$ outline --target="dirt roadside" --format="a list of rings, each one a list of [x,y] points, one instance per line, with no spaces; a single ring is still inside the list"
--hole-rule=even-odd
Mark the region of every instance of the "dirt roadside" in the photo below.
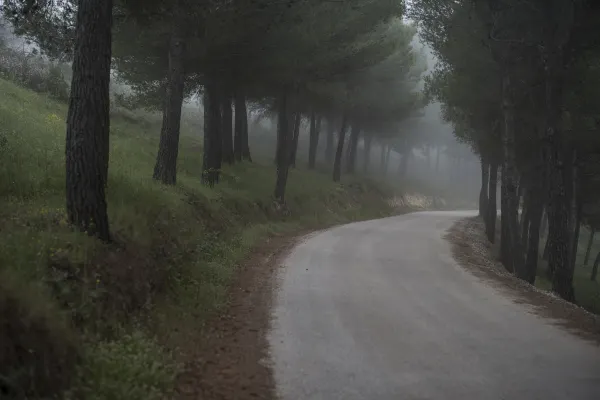
[[[451,244],[454,257],[459,263],[463,267],[481,280],[494,287],[517,303],[530,306],[532,312],[540,316],[548,318],[555,324],[580,337],[600,345],[600,316],[595,315],[546,291],[541,290],[517,278],[506,270],[493,254],[491,245],[485,237],[483,222],[476,218],[469,218],[457,222],[447,233],[446,238]]]
[[[230,289],[228,305],[222,312],[209,322],[207,331],[198,338],[204,340],[197,355],[186,366],[178,381],[177,399],[228,400],[262,399],[267,400],[276,400],[274,380],[269,364],[268,345],[266,336],[270,323],[270,310],[279,262],[309,231],[290,236],[275,237],[255,248],[248,259],[242,264]]]

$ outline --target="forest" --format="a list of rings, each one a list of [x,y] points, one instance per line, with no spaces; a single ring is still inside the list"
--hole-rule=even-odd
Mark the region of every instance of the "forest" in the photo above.
[[[257,244],[271,237],[313,230],[345,222],[383,217],[414,210],[409,206],[397,207],[393,201],[412,170],[454,187],[452,193],[471,194],[471,179],[477,179],[479,215],[505,269],[532,285],[543,276],[554,294],[577,304],[579,287],[574,283],[578,248],[585,245],[587,296],[600,305],[597,281],[600,253],[593,241],[600,224],[600,104],[596,103],[600,93],[600,7],[590,0],[127,0],[0,0],[0,397],[11,399],[176,399],[184,366],[201,342],[206,321],[224,307],[237,267]],[[430,106],[437,105],[454,138],[419,125]],[[253,146],[262,120],[275,129],[266,151]],[[430,208],[452,208],[434,192]],[[432,64],[417,43],[427,46],[435,58]],[[19,39],[22,51],[3,39],[10,36]]]
[[[485,221],[487,236],[490,242],[499,242],[499,256],[505,268],[523,280],[533,284],[539,274],[538,265],[541,258],[548,265],[544,275],[550,280],[552,291],[568,301],[577,301],[573,278],[582,227],[589,232],[585,260],[587,265],[594,235],[598,227],[599,162],[600,138],[598,134],[599,44],[600,35],[596,27],[600,19],[600,7],[592,1],[525,1],[491,0],[469,1],[417,0],[412,2],[410,14],[419,24],[421,38],[433,51],[437,59],[435,70],[426,80],[426,95],[441,102],[445,119],[452,122],[455,134],[480,156],[482,181],[478,211]],[[595,258],[589,279],[596,281],[600,260],[600,252]],[[541,237],[546,241],[540,246]],[[500,204],[498,208],[498,185]]]

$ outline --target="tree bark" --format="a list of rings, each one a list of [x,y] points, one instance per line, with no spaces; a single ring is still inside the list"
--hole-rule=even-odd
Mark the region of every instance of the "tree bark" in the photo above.
[[[318,144],[319,137],[319,133],[317,125],[316,116],[314,111],[311,112],[310,121],[309,144],[309,153],[308,168],[312,170],[316,168],[316,159]]]
[[[481,164],[481,186],[479,198],[479,216],[484,218],[486,221],[488,200],[489,186],[489,170],[490,168],[489,163],[486,162],[482,156],[480,164]]]
[[[347,117],[345,112],[344,112],[340,129],[335,157],[334,163],[333,178],[334,182],[339,182],[341,179],[341,163],[343,154],[344,144],[347,127]]]
[[[592,268],[590,279],[592,281],[596,281],[598,270],[598,268],[600,264],[600,252],[599,252],[596,257],[595,261]]]
[[[383,176],[386,176],[389,169],[389,160],[391,152],[391,146],[386,146],[385,153],[384,161]]]
[[[167,84],[163,109],[163,118],[158,152],[153,174],[153,179],[157,180],[167,185],[174,185],[176,181],[178,150],[180,133],[180,129],[182,106],[184,98],[184,67],[183,63],[184,47],[183,39],[178,34],[174,33],[171,37],[168,55],[168,60],[169,66],[167,76]]]
[[[537,274],[537,269],[539,254],[540,226],[541,225],[542,211],[540,197],[540,193],[532,193],[530,194],[535,197],[532,199],[529,213],[529,227],[527,251],[525,266],[526,275],[525,276],[525,280],[531,284],[534,284]]]
[[[346,169],[347,173],[351,174],[355,174],[356,161],[358,146],[359,139],[360,135],[360,128],[358,125],[354,124],[351,129],[350,139],[349,146],[349,152]]]
[[[232,127],[233,120],[232,99],[230,95],[224,93],[221,100],[222,100],[222,157],[223,161],[231,165],[235,162],[233,136],[233,125]]]
[[[215,83],[210,82],[205,85],[204,96],[204,155],[203,160],[202,183],[211,187],[218,183],[221,169],[222,151],[221,124],[222,120],[221,113],[221,102],[219,97],[218,89]]]
[[[242,110],[242,128],[243,126],[242,133],[242,159],[252,163],[252,159],[249,144],[249,132],[248,115],[246,102],[244,102]]]
[[[334,158],[334,133],[335,129],[334,127],[333,118],[329,118],[327,122],[327,133],[326,142],[325,155],[325,159],[328,165],[332,165]]]
[[[65,154],[66,158],[66,209],[70,223],[83,231],[104,241],[110,241],[110,236],[105,191],[108,175],[110,118],[109,88],[111,61],[111,50],[112,0],[80,0],[77,15],[72,80],[68,111]]]
[[[279,98],[278,111],[277,139],[279,144],[276,157],[277,175],[274,196],[276,201],[280,204],[285,204],[285,193],[289,171],[290,159],[289,154],[290,154],[292,130],[289,123],[289,96],[287,90],[283,90]]]
[[[235,93],[235,113],[234,136],[234,157],[235,161],[241,162],[243,157],[243,142],[244,142],[243,138],[245,134],[244,132],[247,121],[245,121],[246,117],[246,104],[245,97],[242,91],[238,89]]]
[[[497,212],[497,181],[498,167],[496,163],[492,162],[489,167],[489,183],[488,188],[489,192],[488,196],[486,232],[488,240],[492,243],[496,242],[495,241],[496,230]]]
[[[591,231],[586,248],[586,251],[583,265],[588,265],[591,249],[592,247],[595,234],[595,229],[591,227]]]
[[[370,163],[370,159],[372,147],[372,139],[371,135],[366,134],[364,137],[364,148],[363,167],[363,171],[365,174],[369,172],[368,171]]]
[[[504,170],[503,168],[501,176],[501,197],[500,230],[500,260],[505,267],[509,272],[513,272],[513,265],[510,261],[509,252],[510,252],[509,235],[508,228],[509,224],[507,218],[508,217],[506,187],[506,179]]]
[[[514,112],[512,81],[510,75],[506,74],[503,78],[502,87],[503,114],[504,120],[503,142],[504,160],[503,178],[505,181],[505,192],[502,193],[505,197],[508,228],[507,232],[508,246],[507,257],[505,266],[509,271],[514,272],[520,277],[523,272],[522,252],[518,227],[518,175],[516,167],[516,150],[515,135]]]
[[[296,167],[296,160],[300,129],[301,120],[302,116],[300,112],[296,112],[294,119],[294,127],[293,131],[292,142],[290,152],[290,167]]]

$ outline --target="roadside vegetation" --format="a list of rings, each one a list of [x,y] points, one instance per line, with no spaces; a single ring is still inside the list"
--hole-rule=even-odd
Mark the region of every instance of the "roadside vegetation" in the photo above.
[[[498,258],[508,271],[524,281],[551,290],[565,300],[579,304],[594,312],[599,312],[600,286],[597,273],[600,262],[600,249],[591,234],[599,228],[600,163],[598,157],[600,145],[599,125],[600,107],[599,31],[595,28],[600,20],[600,11],[596,2],[561,0],[505,1],[483,0],[472,1],[416,0],[411,3],[410,14],[417,23],[422,40],[431,48],[438,61],[432,74],[427,78],[425,90],[429,99],[441,102],[445,119],[453,124],[455,135],[470,146],[480,156],[482,181],[479,202],[480,217],[485,221],[487,240],[498,245]],[[498,222],[498,207],[502,213]]]
[[[401,124],[419,115],[425,102],[417,86],[426,67],[422,55],[411,47],[416,29],[403,21],[404,3],[379,0],[358,0],[341,5],[321,1],[243,2],[186,1],[156,2],[93,0],[40,2],[4,0],[2,5],[0,60],[0,395],[1,399],[170,399],[189,346],[199,341],[208,318],[218,314],[227,301],[227,293],[238,266],[251,249],[270,237],[356,220],[386,216],[399,211],[392,189],[365,177],[373,148],[401,148],[407,161],[409,150]],[[275,125],[268,156],[250,148],[258,114]],[[8,42],[15,37],[27,40],[19,49]],[[338,23],[327,22],[335,11]]]

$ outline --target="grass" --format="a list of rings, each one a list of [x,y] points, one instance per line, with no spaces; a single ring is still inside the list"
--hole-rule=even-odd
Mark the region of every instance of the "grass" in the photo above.
[[[178,369],[180,344],[198,339],[198,329],[226,302],[226,290],[240,261],[265,237],[355,220],[384,216],[393,212],[384,200],[392,195],[378,186],[362,180],[347,180],[343,185],[331,183],[329,176],[302,170],[290,171],[286,209],[275,207],[271,198],[275,177],[273,166],[246,163],[224,168],[221,183],[213,190],[200,185],[201,153],[200,132],[182,132],[177,187],[164,187],[150,179],[160,132],[155,120],[121,112],[112,115],[109,183],[107,195],[111,228],[117,243],[108,246],[71,229],[66,222],[64,206],[64,163],[65,105],[0,79],[0,188],[0,394],[1,398],[159,399],[169,395]]]

